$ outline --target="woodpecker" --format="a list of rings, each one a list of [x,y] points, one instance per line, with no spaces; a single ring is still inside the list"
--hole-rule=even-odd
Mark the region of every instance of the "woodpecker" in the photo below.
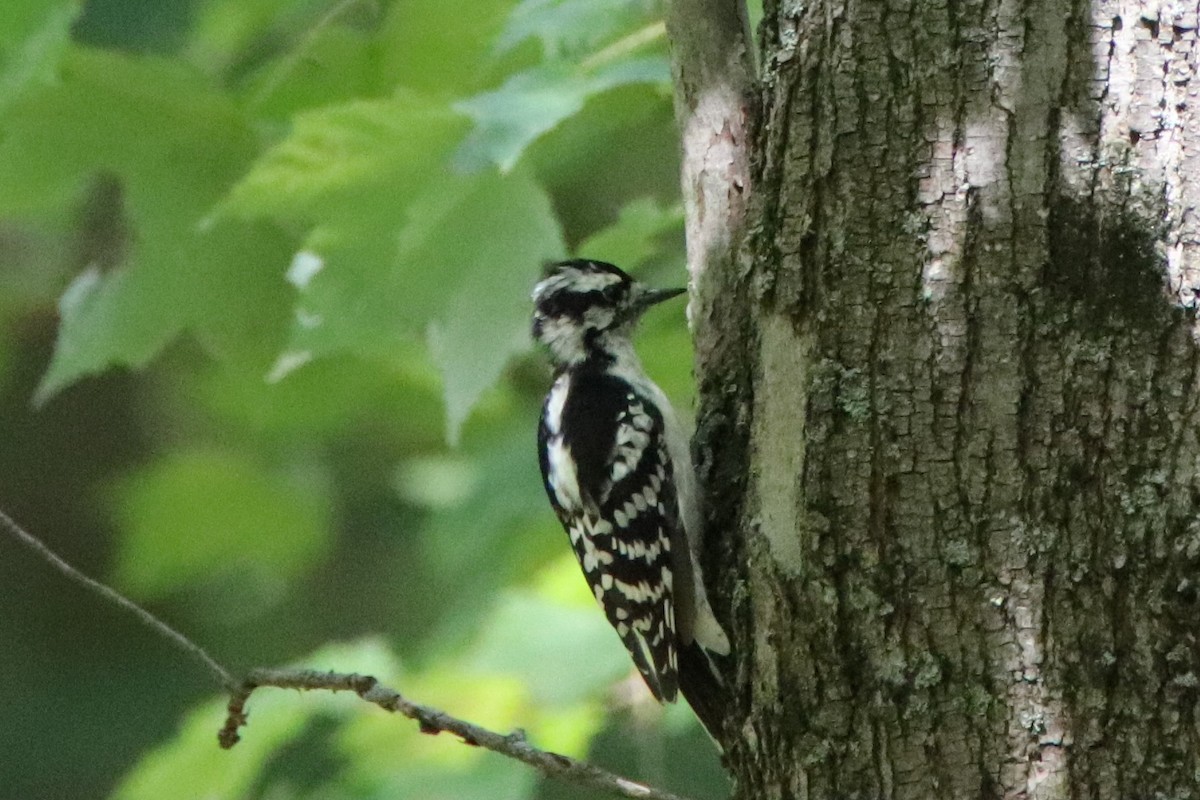
[[[630,339],[641,315],[651,306],[684,293],[684,289],[655,290],[635,280],[611,263],[580,259],[551,264],[533,292],[533,337],[547,348],[556,375],[541,412],[538,440],[541,471],[549,500],[567,533],[586,580],[656,700],[672,703],[677,697],[680,649],[695,644],[715,654],[729,654],[730,645],[707,600],[697,557],[701,536],[701,518],[687,436],[664,393],[644,372]]]

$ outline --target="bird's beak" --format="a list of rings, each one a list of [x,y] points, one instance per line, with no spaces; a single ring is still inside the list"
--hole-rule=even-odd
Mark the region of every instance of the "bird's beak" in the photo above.
[[[686,288],[673,288],[669,289],[643,289],[636,301],[636,305],[639,310],[644,310],[652,306],[680,295],[686,292]]]

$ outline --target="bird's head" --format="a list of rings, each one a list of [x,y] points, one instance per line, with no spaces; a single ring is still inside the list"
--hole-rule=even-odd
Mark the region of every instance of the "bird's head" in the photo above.
[[[535,306],[532,328],[533,338],[547,346],[555,363],[565,366],[606,354],[610,348],[627,342],[639,318],[650,306],[682,294],[686,289],[653,289],[633,279],[618,267],[605,262],[577,259],[549,264],[542,279],[534,288],[532,298]]]

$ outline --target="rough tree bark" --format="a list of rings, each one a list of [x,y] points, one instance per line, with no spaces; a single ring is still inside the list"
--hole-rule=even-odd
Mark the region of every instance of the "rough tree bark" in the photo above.
[[[670,21],[679,88],[701,403],[697,447],[708,490],[716,594],[737,643],[721,736],[741,798],[1200,798],[1200,361],[1195,294],[1200,286],[1200,110],[1196,4],[1060,0],[768,0],[762,32],[763,68],[753,80],[733,0],[676,0]],[[730,90],[714,125],[701,101],[713,83]]]

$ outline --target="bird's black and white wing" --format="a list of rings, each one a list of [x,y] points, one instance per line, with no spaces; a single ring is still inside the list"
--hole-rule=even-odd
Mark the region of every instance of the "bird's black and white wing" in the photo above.
[[[561,375],[548,395],[539,428],[541,466],[547,493],[567,533],[590,587],[654,695],[660,700],[673,701],[678,687],[678,637],[676,627],[676,564],[671,550],[672,540],[679,541],[680,519],[662,415],[651,401],[623,379],[608,373],[584,369]]]

